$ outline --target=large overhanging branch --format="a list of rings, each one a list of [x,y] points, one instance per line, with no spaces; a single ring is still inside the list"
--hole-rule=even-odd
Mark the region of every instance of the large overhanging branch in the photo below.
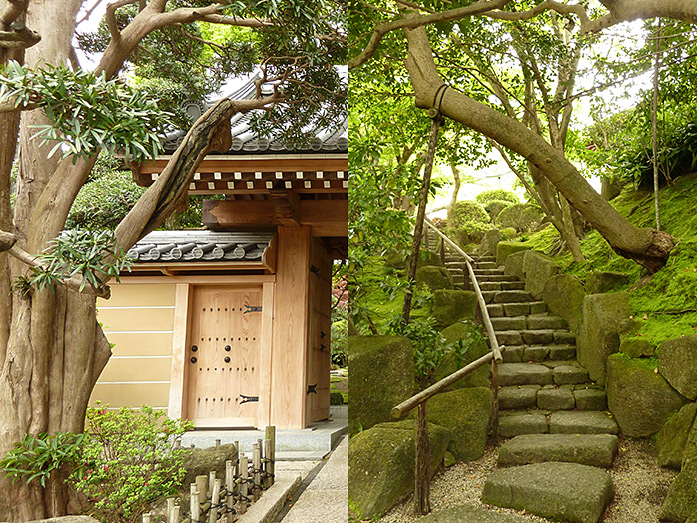
[[[267,109],[284,100],[283,96],[277,93],[272,96],[253,100],[237,100],[223,99],[208,110],[191,128],[157,180],[148,189],[118,226],[115,232],[117,245],[126,251],[141,238],[159,226],[176,207],[180,200],[187,195],[188,188],[201,161],[210,150],[228,150],[231,144],[230,118],[238,112],[244,113],[256,109]]]
[[[25,49],[34,45],[40,41],[41,37],[35,32],[29,29],[22,22],[15,22],[10,25],[10,30],[0,30],[0,48],[13,49]]]
[[[557,189],[607,241],[618,254],[634,260],[653,273],[665,264],[674,243],[671,236],[657,231],[636,227],[627,220],[595,191],[561,152],[523,124],[451,88],[446,88],[439,109],[442,115],[452,119],[494,140],[503,146],[517,153],[539,169]],[[416,106],[426,109],[430,108],[436,94],[444,85],[436,67],[431,47],[424,27],[406,31],[409,52],[406,64],[415,94]]]

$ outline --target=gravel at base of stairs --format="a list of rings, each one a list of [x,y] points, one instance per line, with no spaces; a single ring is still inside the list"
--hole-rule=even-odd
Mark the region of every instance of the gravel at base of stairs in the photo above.
[[[656,523],[662,502],[671,483],[677,475],[677,471],[660,468],[657,463],[653,443],[648,440],[629,440],[620,438],[620,449],[613,468],[609,470],[615,486],[615,496],[606,512],[603,523]],[[455,504],[469,504],[491,508],[480,501],[484,481],[487,475],[496,468],[498,448],[488,447],[483,457],[473,462],[459,463],[438,473],[431,483],[431,507],[433,512]],[[410,523],[418,519],[411,514],[412,500],[410,498],[397,506],[389,513],[377,521],[381,523]],[[547,519],[509,509],[494,508],[498,511],[521,516],[532,522],[547,523]]]

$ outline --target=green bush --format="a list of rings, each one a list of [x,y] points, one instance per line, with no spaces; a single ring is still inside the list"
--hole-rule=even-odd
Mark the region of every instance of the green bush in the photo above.
[[[515,204],[520,202],[518,196],[514,193],[510,191],[503,189],[495,189],[482,192],[475,197],[475,200],[481,204],[484,205],[494,201],[504,201],[512,203],[510,204]]]
[[[93,501],[92,514],[102,521],[126,523],[135,523],[152,503],[177,492],[185,473],[183,466],[184,455],[189,449],[176,448],[176,442],[185,431],[193,429],[191,421],[169,419],[164,411],[155,411],[149,407],[144,406],[137,410],[125,407],[115,411],[107,410],[106,406],[99,405],[87,411],[87,430],[90,436],[82,451],[83,466],[73,476],[76,489]]]
[[[448,226],[451,227],[459,228],[471,223],[489,223],[489,216],[482,205],[473,201],[458,201],[452,208],[448,220]]]
[[[510,227],[514,228],[517,232],[528,232],[534,230],[541,222],[543,218],[543,214],[539,207],[529,204],[514,204],[502,210],[499,214],[496,220],[498,225],[505,228]]]
[[[507,208],[514,204],[509,201],[503,200],[491,200],[485,204],[485,209],[488,214],[490,218],[491,222],[495,222],[498,216],[502,210]]]

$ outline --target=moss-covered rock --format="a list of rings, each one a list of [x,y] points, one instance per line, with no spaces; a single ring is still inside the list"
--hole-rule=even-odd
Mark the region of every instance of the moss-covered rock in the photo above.
[[[458,461],[469,461],[477,459],[483,455],[487,440],[488,427],[491,408],[491,391],[489,387],[471,387],[438,394],[429,400],[427,406],[427,415],[428,421],[447,428],[453,436],[448,449]]]
[[[432,292],[441,289],[453,289],[453,283],[451,275],[444,267],[432,266],[424,266],[416,270],[416,282],[426,284]]]
[[[656,373],[654,368],[648,362],[638,359],[631,359],[620,353],[611,355],[607,360],[606,390],[609,408],[624,435],[631,437],[648,437],[658,432],[669,417],[681,408],[688,401],[671,387],[662,376]]]
[[[631,336],[629,337],[625,337],[621,339],[619,351],[631,358],[648,357],[653,357],[655,354],[656,347],[644,338],[636,336]]]
[[[586,289],[587,294],[593,294],[604,293],[612,290],[619,286],[626,284],[630,277],[624,273],[612,271],[596,271],[587,278]]]
[[[466,348],[465,354],[459,359],[452,353],[445,355],[435,370],[433,378],[437,381],[446,377],[460,368],[483,356],[489,352],[489,348],[484,338],[480,335],[478,326],[471,322],[458,322],[444,329],[442,333],[446,344],[453,344],[461,340]],[[451,388],[478,387],[488,387],[490,383],[489,378],[489,365],[484,365],[453,384]]]
[[[476,294],[472,291],[454,290],[443,289],[434,291],[432,311],[432,315],[435,320],[435,325],[439,328],[443,328],[464,319],[474,319],[476,314],[477,306]]]
[[[413,491],[415,451],[414,438],[415,432],[413,419],[399,422],[379,424],[368,430],[361,432],[351,439],[349,446],[349,504],[360,520],[369,519],[384,513]],[[442,463],[451,435],[447,429],[430,423],[428,427],[431,456],[429,471],[432,476]]]
[[[490,256],[496,254],[496,247],[501,239],[501,234],[498,230],[494,229],[484,233],[483,237],[480,244],[479,253],[482,256]]]
[[[666,341],[659,346],[657,351],[659,372],[674,388],[684,396],[692,400],[697,399],[697,335],[692,335]]]
[[[526,232],[534,230],[541,222],[543,218],[543,214],[538,207],[528,204],[515,204],[502,210],[497,217],[497,224],[502,227],[513,227],[519,232]]]
[[[343,405],[344,401],[343,396],[341,392],[331,392],[330,395],[330,405]]]
[[[393,407],[412,395],[414,384],[413,350],[410,339],[403,337],[379,336],[355,336],[349,338],[349,387],[351,394],[349,409],[349,433],[352,435],[377,423],[391,420],[390,412]]]
[[[583,302],[582,315],[577,334],[577,357],[580,363],[588,370],[590,378],[602,385],[605,383],[606,363],[607,357],[619,350],[619,336],[618,331],[620,323],[629,316],[628,296],[625,292],[620,293],[585,295]]]
[[[522,281],[524,281],[523,263],[525,254],[529,250],[522,250],[508,255],[505,259],[504,274],[508,276],[514,276]]]
[[[500,230],[502,240],[511,240],[517,236],[517,232],[514,228],[510,227],[507,227]]]
[[[523,271],[525,275],[525,290],[538,299],[542,297],[547,280],[558,273],[559,267],[553,259],[538,251],[529,250],[525,252],[523,260]]]
[[[559,316],[565,320],[571,331],[577,332],[581,318],[584,298],[585,294],[582,283],[574,276],[567,274],[558,274],[551,277],[546,281],[542,295],[542,299],[546,302],[550,312]]]
[[[183,465],[186,473],[182,481],[182,485],[189,485],[195,481],[197,476],[202,475],[208,476],[211,471],[216,471],[217,477],[225,478],[226,461],[231,460],[236,464],[238,457],[237,447],[233,444],[225,444],[216,447],[204,448],[195,448],[187,452]]]
[[[497,244],[496,257],[496,261],[498,266],[504,265],[508,256],[516,252],[532,249],[529,245],[521,242],[506,241],[502,241]]]
[[[417,268],[431,266],[443,267],[443,263],[439,255],[433,252],[424,250],[419,253],[419,258],[417,262]]]
[[[385,254],[383,258],[384,262],[390,267],[396,269],[401,270],[406,268],[406,263],[407,259],[404,255],[394,251]]]
[[[697,463],[683,464],[682,469],[669,489],[661,509],[660,520],[679,523],[686,522],[697,514]]]
[[[676,413],[670,417],[656,435],[657,456],[659,465],[680,470],[683,459],[683,453],[691,430],[697,414],[697,403],[689,403],[684,406]]]

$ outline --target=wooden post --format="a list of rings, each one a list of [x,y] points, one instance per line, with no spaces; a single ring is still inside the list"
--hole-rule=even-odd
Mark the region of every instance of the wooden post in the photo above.
[[[208,476],[202,475],[196,476],[196,485],[198,493],[199,501],[200,505],[204,504],[208,496]]]
[[[151,513],[149,512],[142,514],[142,523],[151,523]]]
[[[217,523],[218,519],[218,504],[220,499],[221,481],[220,479],[214,479],[215,471],[212,471],[213,483],[211,503],[208,523]]]
[[[246,512],[247,506],[247,498],[249,493],[247,480],[249,476],[248,465],[248,458],[242,453],[240,460],[240,477],[241,481],[240,486],[240,493],[242,497],[240,504],[240,513],[242,514]]]
[[[221,438],[220,440],[219,438],[215,440],[215,447],[219,447],[221,444]]]
[[[430,454],[427,423],[427,416],[426,403],[425,401],[418,406],[417,416],[415,442],[415,480],[414,503],[414,510],[417,515],[428,514],[430,511],[429,496],[429,470]]]
[[[260,495],[261,489],[260,487],[261,483],[261,439],[253,445],[253,490],[252,492],[254,500],[257,500]]]
[[[275,450],[276,428],[275,426],[267,426],[265,430],[265,440],[266,468],[267,475],[266,477],[265,488],[268,488],[275,483]]]
[[[232,511],[234,504],[234,499],[232,493],[235,488],[234,473],[235,468],[232,460],[226,460],[226,466],[225,481],[227,492],[226,503],[228,510],[226,518],[227,523],[233,523],[233,515]]]
[[[240,471],[239,464],[240,454],[240,450],[239,441],[235,441],[234,443],[235,447],[236,460],[234,464],[234,475],[239,477]]]
[[[178,521],[174,522],[172,515],[174,504],[175,506],[175,498],[167,498],[166,503],[166,515],[168,523],[179,523]]]
[[[174,505],[172,509],[170,520],[170,523],[180,523],[180,506],[178,505]]]
[[[197,484],[193,482],[190,486],[190,509],[191,519],[192,523],[196,523],[199,522],[200,511],[199,496],[199,492],[197,489]]]

